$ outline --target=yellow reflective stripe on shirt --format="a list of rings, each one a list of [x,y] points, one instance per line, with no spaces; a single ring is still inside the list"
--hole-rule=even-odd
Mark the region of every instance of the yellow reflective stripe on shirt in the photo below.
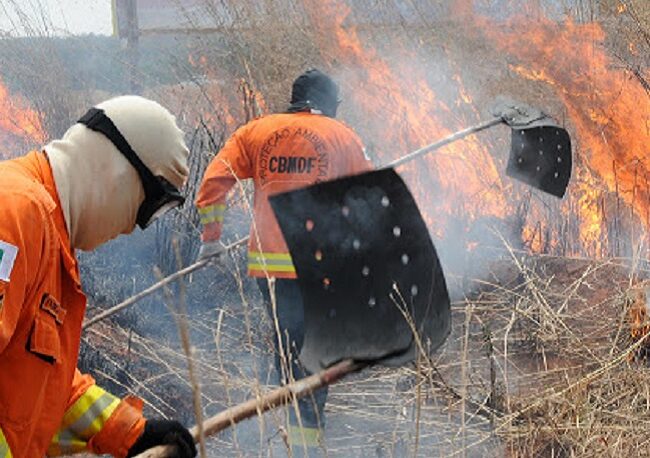
[[[226,208],[225,204],[212,204],[198,209],[200,217],[201,224],[204,225],[210,224],[216,222],[223,222],[225,210]]]
[[[99,432],[121,402],[118,398],[93,384],[64,414],[61,428],[53,439],[48,454],[68,454],[85,450],[90,439]]]
[[[294,445],[305,445],[309,447],[318,446],[321,441],[322,435],[321,429],[310,427],[301,427],[293,425],[288,425],[287,432],[287,439],[289,444]]]
[[[268,272],[289,272],[294,273],[295,269],[293,265],[279,265],[265,264],[267,265],[249,263],[248,266],[249,270],[255,271]]]
[[[1,428],[0,429],[0,458],[12,458],[12,455],[13,456],[8,443]]]
[[[253,270],[275,272],[295,272],[295,268],[292,261],[291,255],[288,253],[272,253],[250,252],[248,254],[248,269]]]

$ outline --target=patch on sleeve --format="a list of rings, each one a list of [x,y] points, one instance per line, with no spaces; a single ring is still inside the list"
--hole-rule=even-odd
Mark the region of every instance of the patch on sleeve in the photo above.
[[[371,162],[371,159],[368,154],[366,147],[363,147],[362,150],[364,157],[367,161]]]
[[[5,295],[6,285],[7,283],[5,282],[0,280],[0,313],[1,313],[3,308]]]
[[[11,274],[18,251],[18,247],[8,243],[0,240],[0,280],[2,281],[9,282]]]

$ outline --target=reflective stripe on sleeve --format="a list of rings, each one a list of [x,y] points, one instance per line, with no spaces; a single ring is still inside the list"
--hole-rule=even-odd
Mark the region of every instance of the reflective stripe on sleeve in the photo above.
[[[54,437],[48,451],[49,455],[60,455],[80,452],[86,450],[88,441],[99,432],[121,402],[118,398],[93,384],[64,414],[61,429]]]
[[[252,252],[252,251],[248,253],[248,266],[249,270],[273,272],[295,272],[295,268],[292,262],[291,255],[288,253],[272,253]]]
[[[8,443],[1,428],[0,429],[0,458],[12,458],[12,455],[13,456]]]
[[[212,204],[198,209],[201,224],[204,225],[217,222],[223,222],[225,210],[226,208],[225,204]]]

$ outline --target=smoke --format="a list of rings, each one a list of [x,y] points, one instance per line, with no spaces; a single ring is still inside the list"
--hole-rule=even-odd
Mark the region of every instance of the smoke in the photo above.
[[[361,135],[375,164],[380,166],[457,131],[491,118],[488,108],[492,101],[490,88],[484,84],[484,65],[477,66],[472,54],[465,56],[462,51],[448,49],[456,36],[440,37],[450,31],[432,32],[428,46],[419,45],[409,34],[410,28],[392,30],[399,38],[389,41],[375,36],[372,31],[362,33],[342,25],[337,31],[341,52],[337,54],[337,64],[349,52],[349,60],[333,69],[334,78],[342,85],[341,117]],[[519,250],[523,247],[522,232],[525,203],[531,197],[524,185],[514,183],[505,177],[505,164],[509,149],[510,131],[498,126],[493,132],[486,132],[431,153],[397,169],[410,188],[426,221],[449,282],[453,297],[463,297],[472,279],[487,279],[490,265],[507,253],[505,244]],[[519,203],[510,198],[514,190],[522,198]]]
[[[605,60],[600,57],[608,52],[593,49],[594,40],[604,40],[598,24],[577,25],[571,21],[607,15],[605,9],[596,10],[569,2],[458,1],[452,4],[432,22],[425,15],[416,19],[406,13],[407,20],[384,27],[364,27],[362,8],[341,6],[342,2],[331,1],[318,8],[312,6],[319,18],[331,13],[318,27],[323,57],[337,56],[329,62],[343,87],[342,117],[360,133],[377,165],[492,116],[487,112],[495,97],[503,93],[548,112],[571,132],[578,158],[567,197],[562,202],[505,177],[510,132],[501,126],[464,140],[399,169],[421,207],[448,276],[466,285],[472,278],[485,279],[493,262],[508,254],[509,248],[553,255],[632,255],[644,241],[646,179],[642,160],[637,158],[635,167],[624,157],[638,150],[639,135],[628,140],[630,128],[645,116],[643,108],[636,121],[627,119],[629,96],[636,93],[642,109],[647,99],[621,71],[599,68],[596,73],[605,73],[602,83],[585,77]],[[595,144],[591,151],[616,148],[616,152],[598,155],[594,166],[579,160],[583,141]],[[619,109],[595,108],[594,90]],[[602,141],[601,135],[619,127],[618,133]],[[451,283],[455,296],[468,291]],[[636,210],[623,209],[621,201],[631,202]],[[613,165],[605,159],[610,154],[614,157]],[[606,182],[609,192],[601,191]]]

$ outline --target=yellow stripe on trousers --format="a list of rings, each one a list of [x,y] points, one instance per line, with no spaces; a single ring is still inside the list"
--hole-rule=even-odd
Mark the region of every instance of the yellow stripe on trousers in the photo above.
[[[201,224],[205,225],[216,222],[223,222],[226,206],[223,204],[216,204],[203,207],[198,209]]]
[[[252,270],[274,272],[295,272],[295,268],[292,261],[290,253],[274,253],[252,252],[252,251],[248,253],[248,268]]]
[[[321,429],[309,427],[301,427],[293,425],[288,425],[288,430],[287,428],[288,435],[287,439],[289,444],[294,445],[305,445],[309,447],[318,446],[322,438],[322,434]]]
[[[1,428],[0,429],[0,458],[12,458],[12,455],[13,456],[8,443]]]

